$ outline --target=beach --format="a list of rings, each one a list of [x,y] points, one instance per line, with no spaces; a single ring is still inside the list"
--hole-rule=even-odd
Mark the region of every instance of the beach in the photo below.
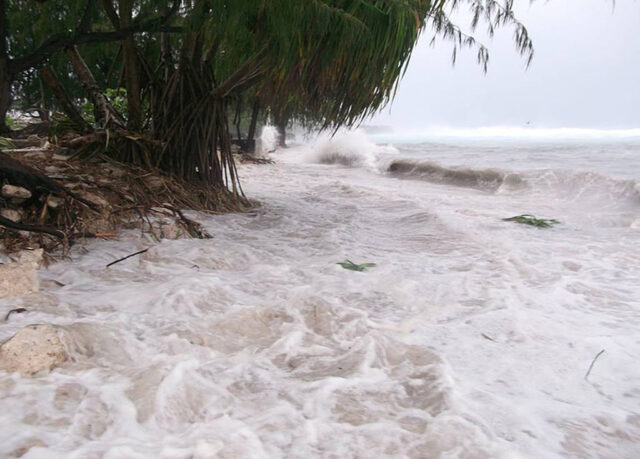
[[[29,324],[54,324],[64,331],[69,360],[50,373],[28,378],[0,372],[0,456],[34,458],[389,457],[532,458],[545,457],[633,458],[640,456],[640,282],[640,142],[639,138],[433,139],[369,139],[362,133],[341,133],[337,137],[274,152],[272,165],[241,165],[238,170],[245,193],[262,205],[246,213],[216,215],[188,214],[203,223],[212,240],[178,240],[153,243],[125,233],[119,241],[90,241],[71,251],[70,258],[40,271],[42,292],[28,297],[0,299],[0,311],[24,306],[29,312],[14,315],[0,326],[0,342]],[[536,228],[502,220],[523,213],[561,222],[549,228]],[[347,260],[377,265],[361,272],[346,270],[337,263]],[[106,269],[108,263],[148,247],[150,251]]]

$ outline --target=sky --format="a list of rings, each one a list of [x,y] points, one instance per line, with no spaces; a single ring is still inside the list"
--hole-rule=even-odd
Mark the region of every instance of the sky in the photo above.
[[[534,42],[535,58],[527,70],[526,58],[519,55],[514,46],[512,28],[501,29],[491,40],[481,33],[476,34],[490,49],[489,69],[486,75],[476,61],[474,52],[468,51],[460,54],[454,67],[451,62],[451,44],[444,42],[430,46],[431,36],[426,31],[417,45],[393,103],[365,124],[386,125],[403,130],[417,130],[434,127],[470,128],[492,126],[505,126],[545,128],[628,129],[640,128],[640,0],[616,0],[614,9],[611,0],[537,0],[531,4],[528,0],[515,0],[516,15],[527,27]],[[469,23],[470,16],[463,8],[455,19],[461,26]]]

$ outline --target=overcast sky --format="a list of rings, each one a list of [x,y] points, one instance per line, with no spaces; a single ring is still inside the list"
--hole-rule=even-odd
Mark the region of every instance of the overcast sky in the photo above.
[[[434,48],[429,45],[430,37],[428,33],[421,38],[393,104],[367,124],[391,125],[398,129],[414,130],[438,126],[464,127],[499,126],[524,126],[529,122],[532,127],[623,128],[640,128],[640,0],[617,0],[614,9],[610,0],[538,0],[531,5],[528,0],[515,0],[518,16],[527,27],[534,42],[536,55],[530,68],[526,69],[526,59],[516,53],[512,39],[514,29],[508,28],[497,33],[493,40],[484,40],[491,52],[488,74],[484,75],[480,66],[476,64],[475,53],[465,52],[459,56],[454,68],[451,64],[451,45],[443,42]],[[465,14],[460,23],[468,23],[469,16]]]

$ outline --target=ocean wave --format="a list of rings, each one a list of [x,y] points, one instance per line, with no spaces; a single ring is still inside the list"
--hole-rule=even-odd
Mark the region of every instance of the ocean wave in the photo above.
[[[478,169],[451,167],[446,167],[430,161],[420,161],[402,159],[391,161],[385,170],[389,173],[395,176],[399,176],[423,180],[435,183],[474,188],[491,191],[496,191],[505,183],[516,186],[523,183],[519,175],[493,169]]]
[[[361,131],[340,131],[334,136],[326,136],[322,137],[317,141],[308,158],[309,162],[324,164],[333,164],[351,167],[366,167],[372,169],[377,167],[378,158],[382,155],[387,154],[397,154],[397,150],[391,146],[378,145],[369,140],[365,133]]]
[[[527,185],[531,190],[551,194],[556,198],[574,201],[611,203],[623,205],[640,205],[640,181],[629,179],[620,179],[594,172],[588,171],[556,170],[545,170],[530,173],[526,179]]]
[[[506,193],[524,191],[565,200],[640,205],[640,181],[615,178],[595,172],[563,170],[548,170],[512,172],[495,169],[479,169],[443,166],[434,162],[405,159],[394,159],[386,166],[385,171],[393,176],[426,181],[439,184],[479,189],[485,191]]]

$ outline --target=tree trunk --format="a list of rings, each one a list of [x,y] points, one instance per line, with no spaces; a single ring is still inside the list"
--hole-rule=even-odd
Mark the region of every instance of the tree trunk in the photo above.
[[[255,141],[257,125],[258,117],[260,108],[258,99],[255,99],[252,108],[251,118],[247,137],[249,142],[253,144],[250,153],[255,153]]]
[[[78,52],[76,46],[68,49],[67,53],[71,61],[73,68],[80,79],[83,86],[88,93],[90,98],[94,104],[95,109],[96,121],[106,127],[111,125],[123,129],[125,128],[126,123],[122,117],[113,107],[108,100],[100,90],[96,81],[87,65]]]
[[[42,80],[49,86],[61,107],[65,113],[81,132],[88,132],[92,130],[88,123],[84,120],[78,111],[62,85],[59,81],[51,67],[45,67],[40,72]]]
[[[277,141],[278,146],[283,148],[287,148],[286,141],[286,127],[289,121],[284,117],[277,117],[275,120],[276,127],[278,132]]]
[[[9,59],[7,49],[7,40],[6,11],[5,0],[0,0],[0,133],[8,132],[9,128],[6,123],[6,117],[12,101],[12,97],[11,88],[13,77],[9,72]]]
[[[11,88],[12,80],[11,76],[9,74],[5,64],[0,59],[0,133],[5,133],[11,131],[6,123],[6,119],[12,100]]]
[[[136,46],[134,38],[131,36],[122,41],[123,60],[125,71],[125,78],[127,94],[127,105],[128,115],[127,126],[130,131],[140,131],[142,126],[142,115],[141,92],[139,70],[139,65]],[[120,28],[126,28],[131,25],[133,10],[133,4],[132,0],[119,0],[119,22]]]

